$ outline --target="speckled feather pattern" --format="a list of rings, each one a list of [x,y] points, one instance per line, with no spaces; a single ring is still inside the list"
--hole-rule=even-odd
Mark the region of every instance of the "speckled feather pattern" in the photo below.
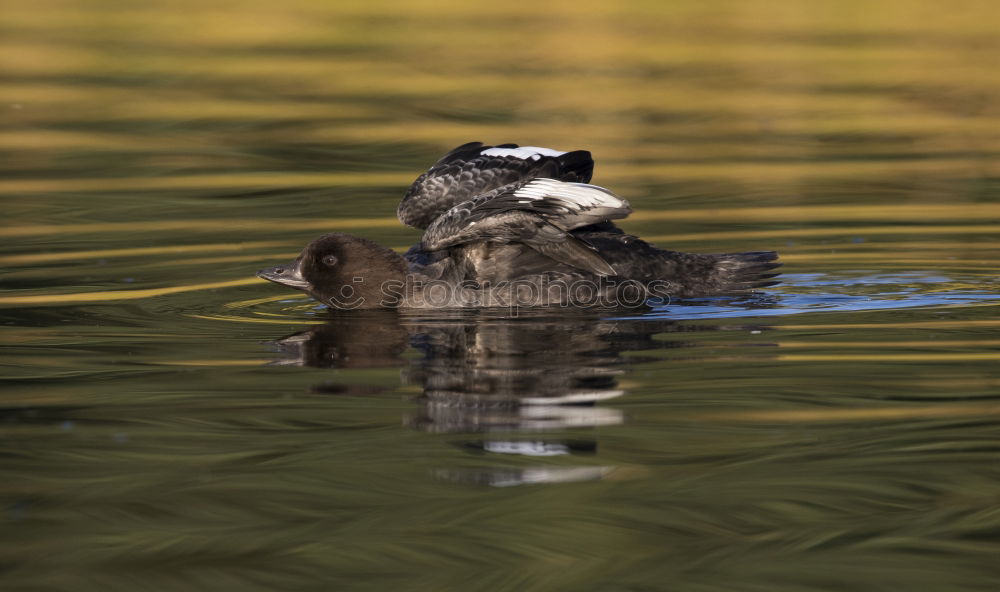
[[[456,148],[444,156],[412,184],[398,207],[397,214],[401,222],[414,228],[425,229],[439,216],[457,204],[498,188],[540,177],[575,182],[589,182],[593,170],[593,161],[588,151],[565,152],[558,156],[538,153],[537,158],[521,156],[515,144],[504,144],[497,146],[486,146],[479,142],[473,142]],[[500,154],[490,154],[490,150],[501,149]]]
[[[563,182],[544,178],[520,182],[491,191],[460,203],[440,215],[427,229],[423,238],[424,247],[434,250],[473,240],[521,241],[535,233],[535,228],[548,225],[564,232],[605,220],[625,218],[631,211],[629,204],[609,191],[596,186]]]

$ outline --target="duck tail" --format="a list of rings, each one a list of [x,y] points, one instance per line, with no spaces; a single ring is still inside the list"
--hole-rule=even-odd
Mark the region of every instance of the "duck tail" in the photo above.
[[[753,252],[729,253],[715,255],[716,261],[714,275],[720,292],[735,293],[748,292],[778,284],[780,280],[772,279],[778,276],[779,272],[770,273],[782,265],[778,260],[778,253],[774,251],[757,251]]]

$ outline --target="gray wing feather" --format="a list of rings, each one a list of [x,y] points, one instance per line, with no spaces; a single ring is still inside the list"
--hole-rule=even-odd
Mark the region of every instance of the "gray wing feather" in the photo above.
[[[424,233],[421,246],[428,250],[436,250],[474,241],[515,242],[524,244],[558,261],[589,270],[600,275],[615,275],[614,270],[592,247],[570,235],[570,230],[605,220],[624,218],[631,212],[628,203],[604,188],[576,183],[567,183],[551,179],[535,179],[503,187],[458,204],[437,218]]]
[[[560,152],[542,148],[519,147],[515,144],[504,144],[496,146],[486,146],[479,142],[473,142],[458,147],[444,156],[412,184],[398,207],[397,213],[401,222],[410,226],[423,229],[453,206],[476,196],[505,186],[539,177],[550,177],[567,181],[589,181],[593,170],[593,161],[588,151]]]

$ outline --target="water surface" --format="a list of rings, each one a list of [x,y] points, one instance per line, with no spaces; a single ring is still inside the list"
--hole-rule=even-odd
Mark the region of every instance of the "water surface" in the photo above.
[[[1000,225],[999,11],[993,3],[845,2],[501,3],[150,2],[139,4],[46,0],[4,8],[0,26],[0,330],[4,348],[0,414],[0,588],[29,590],[989,590],[1000,586],[1000,365],[998,261]],[[674,301],[638,311],[514,310],[333,314],[301,296],[254,278],[253,270],[288,259],[315,235],[338,229],[404,249],[419,237],[393,219],[408,183],[445,151],[470,140],[590,149],[597,163],[594,180],[627,198],[637,212],[621,225],[664,247],[699,252],[775,249],[783,255],[784,284],[748,299]]]

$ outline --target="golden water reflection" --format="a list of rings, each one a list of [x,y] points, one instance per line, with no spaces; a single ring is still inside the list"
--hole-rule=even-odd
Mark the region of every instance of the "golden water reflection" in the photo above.
[[[1000,169],[1000,3],[979,1],[845,0],[488,3],[319,1],[117,2],[38,0],[0,8],[0,334],[3,338],[0,420],[0,589],[352,590],[976,590],[997,588],[998,413],[997,308]],[[629,199],[637,212],[622,226],[666,248],[703,252],[774,249],[782,253],[784,283],[753,299],[667,303],[640,314],[497,310],[337,317],[300,295],[251,277],[253,270],[286,259],[320,232],[349,231],[401,250],[419,238],[394,219],[395,207],[410,181],[449,148],[472,140],[590,149],[597,163],[594,180]]]

